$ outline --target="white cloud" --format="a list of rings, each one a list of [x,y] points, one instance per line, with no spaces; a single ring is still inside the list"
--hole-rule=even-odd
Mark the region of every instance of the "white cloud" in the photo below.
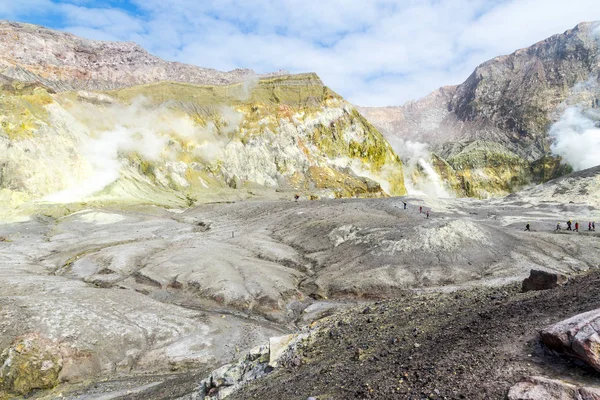
[[[7,19],[23,17],[33,12],[40,12],[49,9],[52,5],[51,0],[23,0],[19,1],[7,0],[0,0],[0,18],[4,18]]]
[[[238,68],[252,68],[259,72],[269,72],[282,69],[297,72],[315,71],[327,85],[353,102],[363,105],[390,105],[421,97],[437,87],[462,82],[478,64],[498,55],[505,54],[571,28],[580,21],[600,19],[600,2],[593,0],[403,0],[256,0],[251,2],[239,0],[133,0],[137,8],[128,11],[98,6],[86,1],[78,4],[57,4],[53,10],[61,19],[62,28],[90,38],[136,41],[150,51],[165,58],[223,70]],[[13,7],[0,4],[0,16],[15,16]],[[43,0],[26,0],[25,9],[34,10],[36,3],[48,3]]]

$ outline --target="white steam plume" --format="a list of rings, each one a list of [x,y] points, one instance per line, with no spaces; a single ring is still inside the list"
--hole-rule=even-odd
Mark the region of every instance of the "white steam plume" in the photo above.
[[[88,130],[80,140],[79,152],[87,164],[83,175],[87,177],[66,189],[48,196],[44,200],[55,202],[74,202],[93,195],[119,179],[122,168],[127,165],[127,159],[119,156],[135,152],[143,159],[156,162],[174,160],[182,149],[180,142],[191,148],[192,154],[208,164],[216,161],[229,140],[225,137],[220,136],[215,124],[209,123],[205,126],[201,126],[185,113],[163,106],[153,108],[145,98],[137,98],[129,106],[116,103],[106,106],[100,106],[88,103],[78,104],[69,110]],[[231,133],[240,125],[243,116],[234,110],[224,107],[221,113],[222,132]],[[65,181],[74,181],[72,177]]]
[[[551,147],[553,153],[560,156],[577,171],[600,165],[600,128],[596,127],[596,122],[588,116],[578,107],[574,107],[566,110],[558,121],[550,128],[549,135],[554,138],[554,142]]]
[[[258,75],[251,75],[246,78],[242,83],[239,96],[238,95],[238,100],[245,101],[250,98],[252,93],[258,84],[260,80]]]
[[[391,139],[390,143],[395,151],[401,158],[404,164],[405,185],[409,194],[424,194],[433,197],[442,197],[446,198],[454,196],[448,189],[429,161],[431,156],[428,145],[424,143],[418,142],[407,141],[400,139]],[[426,176],[413,182],[413,177],[417,169],[421,169]]]

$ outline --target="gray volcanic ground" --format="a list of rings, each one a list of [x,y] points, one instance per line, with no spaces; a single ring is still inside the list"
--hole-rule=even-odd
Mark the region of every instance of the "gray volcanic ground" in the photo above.
[[[408,290],[448,290],[476,285],[496,285],[525,278],[531,267],[570,273],[600,266],[600,232],[587,232],[587,221],[600,220],[595,192],[583,196],[578,182],[592,189],[598,180],[597,170],[576,177],[562,190],[560,181],[497,200],[405,198],[298,201],[260,201],[208,204],[186,210],[166,210],[156,207],[139,207],[135,209],[88,209],[59,218],[37,215],[24,222],[0,224],[0,350],[8,347],[18,337],[36,337],[62,357],[61,381],[68,383],[89,379],[124,378],[150,374],[149,382],[162,382],[164,374],[176,374],[188,371],[208,371],[234,359],[252,347],[304,325],[328,313],[366,299],[394,296]],[[579,220],[581,233],[553,231],[557,221]],[[125,382],[112,388],[100,398],[121,398]],[[429,219],[418,211],[419,205],[432,212]],[[532,232],[524,232],[525,223],[531,223]],[[49,398],[66,389],[60,385]],[[405,211],[402,200],[409,202]]]

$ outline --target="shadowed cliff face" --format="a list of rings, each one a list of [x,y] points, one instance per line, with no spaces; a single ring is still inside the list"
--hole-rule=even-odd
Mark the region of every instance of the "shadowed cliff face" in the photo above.
[[[598,22],[581,24],[563,34],[556,35],[525,49],[521,49],[510,55],[498,57],[479,66],[463,84],[442,88],[422,99],[400,107],[360,108],[361,112],[389,138],[402,138],[426,143],[453,168],[458,179],[464,181],[457,192],[480,197],[503,194],[517,190],[525,184],[542,182],[572,171],[569,167],[561,164],[559,158],[552,155],[551,146],[553,140],[548,133],[551,127],[569,107],[577,106],[585,110],[597,107],[600,96],[597,83],[599,67],[598,60]],[[508,157],[514,161],[502,166],[504,177],[497,182],[497,161]],[[473,186],[480,187],[478,191],[470,190]]]
[[[129,201],[165,204],[245,197],[264,192],[297,192],[304,196],[347,197],[376,197],[405,193],[401,162],[385,139],[348,103],[324,86],[315,74],[263,78],[226,86],[199,86],[175,83],[158,83],[105,92],[78,91],[57,94],[38,84],[26,84],[6,77],[0,98],[0,106],[4,111],[0,126],[0,188],[7,203],[19,204],[25,201],[43,198],[50,201],[73,202],[94,198],[109,201]]]

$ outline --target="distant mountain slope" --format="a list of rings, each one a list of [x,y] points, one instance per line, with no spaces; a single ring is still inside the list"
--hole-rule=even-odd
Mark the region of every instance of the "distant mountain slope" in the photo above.
[[[458,189],[472,195],[483,195],[490,192],[511,192],[527,182],[540,182],[570,171],[549,156],[552,139],[548,135],[549,128],[569,106],[578,105],[584,108],[596,108],[600,103],[600,92],[597,81],[600,70],[599,47],[600,21],[580,24],[562,34],[555,35],[530,47],[519,50],[510,55],[495,58],[479,66],[462,85],[441,88],[422,99],[400,107],[358,108],[362,113],[391,140],[400,139],[420,141],[430,144],[432,150],[449,162],[460,182]],[[503,146],[502,153],[508,152],[525,163],[521,166],[504,171],[514,182],[504,187],[495,187],[472,178],[481,166],[494,167],[482,156],[481,147],[489,148],[488,141]],[[461,153],[461,164],[453,163],[451,159]],[[468,187],[480,186],[481,190],[473,192]],[[478,152],[464,152],[469,146]],[[494,152],[485,152],[486,156],[494,157]]]
[[[218,85],[239,82],[259,75],[248,69],[241,69],[225,72],[174,62],[168,62],[150,54],[137,44],[129,42],[115,42],[88,40],[69,33],[51,30],[40,26],[6,21],[0,21],[0,74],[24,81],[36,80],[56,91],[77,90],[81,89],[94,90],[105,90],[161,81],[171,81],[184,83]]]

